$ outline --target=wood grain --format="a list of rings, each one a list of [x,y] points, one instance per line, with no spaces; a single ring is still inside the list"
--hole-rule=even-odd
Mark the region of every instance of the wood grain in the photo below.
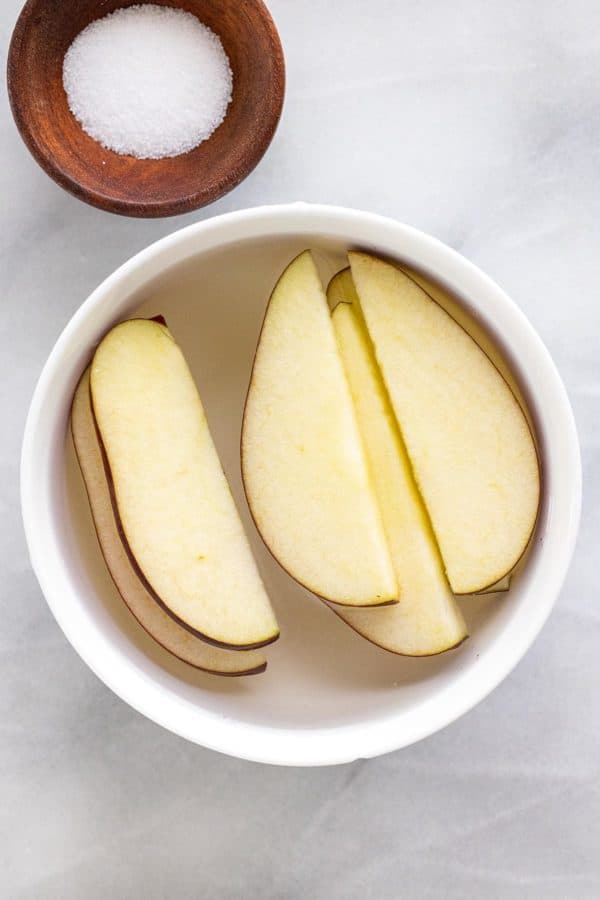
[[[10,45],[7,72],[10,101],[16,124],[27,146],[42,168],[60,185],[85,202],[114,213],[140,217],[158,217],[184,213],[213,202],[239,184],[257,164],[271,142],[281,114],[285,85],[284,58],[277,30],[262,0],[151,0],[156,4],[186,9],[219,34],[233,70],[233,98],[224,121],[207,141],[184,155],[158,160],[140,160],[105,149],[84,132],[69,110],[62,80],[62,65],[65,52],[77,34],[92,21],[122,7],[133,5],[141,0],[28,0],[17,21]]]

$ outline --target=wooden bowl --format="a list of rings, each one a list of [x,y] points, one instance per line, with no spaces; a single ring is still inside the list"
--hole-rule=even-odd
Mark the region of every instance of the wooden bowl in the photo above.
[[[210,138],[188,153],[158,160],[142,160],[109,151],[86,134],[69,110],[62,79],[63,56],[77,34],[93,20],[102,17],[118,8],[133,5],[144,0],[27,0],[15,27],[9,51],[7,76],[11,106],[19,132],[36,160],[54,180],[81,200],[111,212],[136,217],[158,217],[184,213],[213,202],[240,183],[255,167],[269,146],[280,118],[284,95],[285,75],[283,54],[278,33],[266,7],[260,0],[151,0],[155,4],[186,9],[219,34],[233,70],[233,97],[225,119]]]

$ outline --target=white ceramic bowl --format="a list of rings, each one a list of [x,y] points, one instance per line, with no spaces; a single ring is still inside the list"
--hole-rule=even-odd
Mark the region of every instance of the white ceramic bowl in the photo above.
[[[93,671],[118,695],[149,718],[191,741],[237,756],[270,763],[302,765],[333,764],[376,755],[411,744],[450,723],[486,696],[514,667],[532,643],[551,610],[572,556],[580,512],[581,474],[578,444],[572,413],[562,382],[543,344],[515,304],[480,270],[437,240],[397,222],[357,211],[298,203],[237,212],[192,225],[157,242],[128,261],[92,293],[66,327],[46,363],[32,400],[23,444],[21,478],[23,516],[32,564],[50,607],[70,642]],[[436,279],[457,297],[452,310],[496,357],[501,350],[527,403],[536,431],[543,472],[543,503],[532,546],[508,594],[462,600],[472,636],[459,650],[421,661],[390,655],[357,636],[318,601],[293,584],[271,559],[251,525],[241,490],[238,451],[242,406],[263,311],[272,285],[285,264],[307,245],[315,250],[325,279],[343,265],[347,247],[358,246],[398,260]],[[139,311],[147,315],[162,312],[191,362],[215,437],[281,625],[282,637],[270,650],[267,673],[247,679],[225,679],[200,673],[171,658],[144,634],[124,607],[102,563],[68,434],[69,409],[74,387],[98,340],[112,324]]]

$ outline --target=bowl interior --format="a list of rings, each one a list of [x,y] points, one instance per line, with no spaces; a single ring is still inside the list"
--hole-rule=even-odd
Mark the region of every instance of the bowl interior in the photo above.
[[[98,631],[146,677],[174,695],[216,715],[255,725],[295,729],[321,729],[356,723],[366,726],[386,715],[412,710],[470,669],[486,653],[517,611],[530,578],[530,560],[538,552],[535,541],[508,593],[461,599],[472,636],[458,649],[430,659],[410,659],[392,655],[361,639],[318,600],[296,585],[270,557],[254,527],[246,505],[240,477],[239,446],[242,411],[264,308],[277,276],[292,257],[308,246],[314,250],[325,282],[344,265],[347,242],[331,237],[298,234],[237,242],[194,256],[148,279],[127,296],[127,285],[120,286],[125,295],[117,317],[163,314],[190,363],[202,397],[220,455],[281,626],[281,639],[268,649],[269,666],[265,675],[244,679],[224,679],[197,672],[172,657],[149,639],[127,610],[114,588],[100,554],[70,438],[61,437],[58,451],[61,455],[54,522],[78,600]],[[481,336],[481,327],[459,302],[446,297],[445,301]],[[505,365],[491,334],[486,332],[487,346],[500,364]],[[94,326],[96,339],[110,323],[98,321]],[[59,429],[64,429],[66,411],[63,407]]]
[[[22,135],[37,160],[52,177],[77,196],[104,209],[128,215],[159,216],[185,212],[213,201],[238,184],[257,164],[272,139],[281,111],[284,87],[284,66],[280,42],[273,22],[261,0],[150,0],[159,5],[181,8],[193,13],[220,36],[232,67],[234,81],[233,98],[225,119],[209,139],[187,154],[159,160],[140,160],[105,149],[83,131],[69,110],[62,82],[62,65],[65,52],[77,34],[92,21],[122,7],[133,5],[140,0],[64,0],[58,4],[41,0],[28,0],[16,26],[9,56],[8,80],[13,112]]]

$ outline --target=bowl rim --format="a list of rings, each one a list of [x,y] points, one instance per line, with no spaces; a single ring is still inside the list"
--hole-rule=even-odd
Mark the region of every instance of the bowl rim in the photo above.
[[[75,312],[51,350],[35,388],[26,422],[21,455],[21,507],[30,560],[46,601],[70,643],[92,670],[110,689],[150,720],[193,742],[245,760],[282,765],[330,765],[368,758],[408,746],[447,726],[484,699],[516,666],[536,638],[551,611],[572,559],[580,518],[582,482],[580,453],[574,418],[564,385],[547,349],[521,310],[487,275],[454,250],[428,234],[386,217],[349,208],[296,202],[235,211],[192,224],[175,231],[136,253],[103,281]],[[445,686],[407,710],[385,714],[374,720],[320,728],[283,728],[217,716],[150,680],[110,642],[81,610],[65,564],[47,522],[51,514],[38,500],[44,493],[44,477],[37,462],[44,445],[39,433],[48,397],[65,359],[73,361],[80,329],[91,318],[110,325],[112,305],[116,312],[124,303],[114,290],[123,284],[125,296],[173,265],[221,246],[258,237],[299,235],[334,236],[386,254],[394,245],[404,258],[444,283],[481,312],[485,307],[484,321],[494,318],[520,356],[527,360],[528,381],[526,385],[542,427],[547,427],[553,438],[546,477],[553,477],[547,527],[530,585],[524,592],[530,603],[521,602],[505,628],[485,651]],[[75,604],[66,614],[66,597]]]
[[[117,215],[141,218],[161,218],[188,213],[217,201],[239,185],[256,168],[268,149],[277,131],[283,110],[286,82],[285,58],[278,30],[269,10],[262,0],[250,0],[261,14],[271,46],[273,65],[273,105],[269,109],[270,114],[255,123],[254,138],[241,162],[237,162],[210,190],[199,189],[173,199],[153,200],[126,200],[114,197],[99,190],[83,186],[62,167],[54,156],[38,139],[25,112],[23,92],[18,87],[22,43],[40,0],[26,0],[19,14],[10,39],[6,68],[9,103],[17,129],[26,147],[43,171],[61,187],[76,198],[92,206]]]

